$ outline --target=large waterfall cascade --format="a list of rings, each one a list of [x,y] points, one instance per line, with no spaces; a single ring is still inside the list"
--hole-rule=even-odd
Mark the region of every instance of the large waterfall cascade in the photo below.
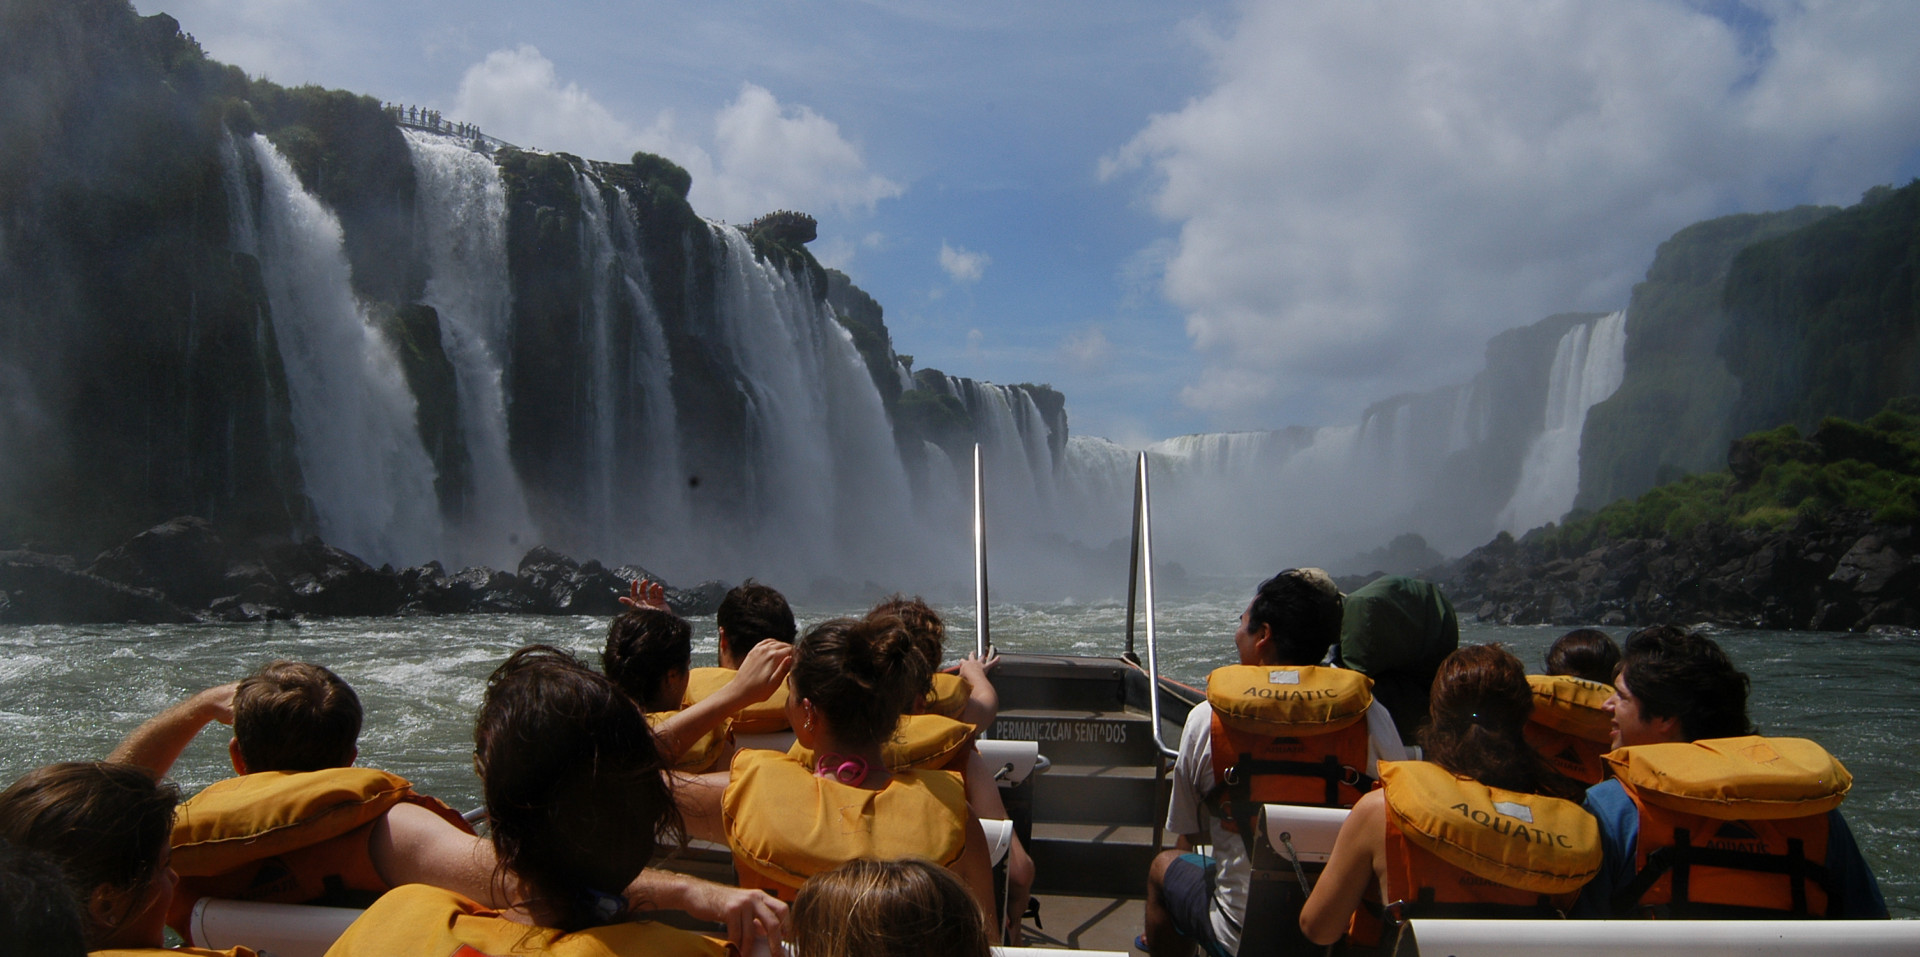
[[[1575,327],[1561,336],[1551,368],[1545,426],[1530,444],[1514,493],[1498,517],[1498,528],[1516,535],[1549,522],[1558,521],[1572,506],[1578,490],[1580,445],[1587,413],[1595,405],[1611,396],[1623,381],[1625,361],[1625,314],[1623,310]]]
[[[232,217],[235,248],[259,258],[287,379],[295,439],[305,490],[315,509],[322,538],[373,561],[420,562],[439,557],[444,549],[433,465],[416,428],[417,407],[394,352],[352,292],[341,223],[319,200],[305,190],[288,162],[263,135],[246,141],[261,183],[259,207],[252,207],[243,158],[230,148],[226,161],[230,196],[240,204]]]
[[[504,393],[504,360],[510,353],[511,296],[505,236],[506,192],[496,164],[488,157],[441,137],[410,130],[404,131],[412,154],[416,184],[416,229],[428,271],[424,301],[436,310],[441,324],[443,346],[456,374],[461,429],[472,467],[472,495],[459,526],[449,530],[448,562],[508,566],[518,559],[510,543],[516,538],[531,538],[533,526],[522,485],[511,463]]]
[[[806,275],[759,256],[742,230],[709,222],[682,242],[711,244],[711,295],[686,329],[668,330],[656,297],[656,283],[694,283],[691,275],[654,276],[636,200],[592,164],[574,162],[580,304],[565,346],[579,355],[568,427],[582,442],[563,543],[583,557],[644,562],[675,577],[755,575],[800,586],[820,576],[850,579],[956,572],[964,567],[969,465],[929,441],[904,458],[864,360]],[[260,256],[290,384],[300,466],[324,537],[375,562],[445,561],[509,566],[527,546],[549,540],[515,470],[510,420],[515,305],[507,252],[509,198],[494,159],[432,134],[408,131],[416,178],[416,239],[427,275],[423,301],[438,313],[446,357],[453,370],[471,490],[462,508],[442,509],[415,421],[416,404],[392,351],[351,291],[338,220],[300,185],[286,161],[261,137],[247,144],[263,185],[256,209],[237,150],[228,164],[236,248]],[[1579,438],[1586,410],[1619,386],[1625,318],[1618,313],[1576,325],[1560,338],[1549,378],[1543,428],[1530,442],[1510,501],[1487,503],[1452,525],[1420,523],[1448,509],[1447,470],[1489,441],[1493,394],[1479,381],[1379,402],[1351,426],[1180,436],[1146,448],[1155,472],[1159,554],[1203,573],[1238,573],[1290,563],[1332,563],[1408,529],[1422,531],[1444,550],[1471,548],[1500,528],[1517,531],[1560,517],[1576,493]],[[1056,435],[1029,390],[907,368],[896,361],[900,387],[946,394],[961,405],[986,456],[990,524],[999,553],[1044,572],[1047,560],[1011,558],[1026,543],[1075,543],[1099,553],[1127,535],[1135,451],[1093,437]],[[674,336],[703,350],[745,411],[727,457],[728,514],[703,513],[685,466],[704,437],[682,420],[674,393]]]

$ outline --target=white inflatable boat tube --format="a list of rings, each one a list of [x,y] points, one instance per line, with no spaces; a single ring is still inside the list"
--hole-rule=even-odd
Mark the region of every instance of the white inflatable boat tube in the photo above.
[[[322,957],[335,941],[362,912],[358,909],[249,902],[205,898],[196,903],[191,913],[189,930],[192,945],[218,951],[244,945],[260,953],[272,952],[277,957]]]
[[[1024,781],[1032,774],[1039,759],[1038,741],[976,739],[975,746],[990,768],[997,772],[1005,768],[1011,768],[1001,780],[1002,784],[1018,784]]]

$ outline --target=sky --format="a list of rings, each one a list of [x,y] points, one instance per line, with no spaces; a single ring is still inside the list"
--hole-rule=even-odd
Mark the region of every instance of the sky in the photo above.
[[[693,173],[692,204],[703,216],[741,224],[777,207],[813,212],[821,226],[812,251],[882,303],[895,348],[921,367],[1003,383],[1046,382],[1066,393],[1072,430],[1134,444],[1191,432],[1353,423],[1371,401],[1470,379],[1492,334],[1560,312],[1623,309],[1662,239],[1701,218],[1811,204],[1849,205],[1874,185],[1920,177],[1920,2],[1760,0],[1476,0],[1466,3],[1281,0],[1093,0],[621,2],[466,0],[134,0],[140,13],[169,12],[215,58],[286,85],[317,84],[431,108],[516,144],[623,162],[637,149],[666,155]]]

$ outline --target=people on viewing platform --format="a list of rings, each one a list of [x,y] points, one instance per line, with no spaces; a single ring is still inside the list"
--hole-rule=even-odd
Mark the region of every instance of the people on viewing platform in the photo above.
[[[1161,852],[1149,869],[1143,944],[1154,957],[1188,957],[1197,943],[1212,957],[1234,957],[1240,947],[1254,866],[1248,823],[1255,804],[1265,802],[1345,806],[1360,798],[1377,774],[1380,761],[1401,760],[1406,753],[1389,712],[1371,696],[1368,679],[1353,672],[1318,666],[1341,636],[1342,595],[1323,571],[1311,568],[1286,570],[1260,584],[1233,637],[1240,669],[1222,669],[1209,678],[1208,701],[1195,707],[1186,720],[1173,773],[1166,827],[1177,836],[1177,849]],[[1254,672],[1265,687],[1314,690],[1339,699],[1338,721],[1323,721],[1313,728],[1289,724],[1279,730],[1228,726],[1236,718],[1219,710],[1259,712],[1257,695],[1238,695]],[[1325,764],[1330,757],[1339,777],[1260,774],[1259,793],[1253,791],[1255,777],[1227,773],[1242,764],[1250,772],[1258,763]],[[1203,811],[1211,816],[1214,856],[1193,853],[1203,834]]]
[[[1878,885],[1838,808],[1851,785],[1851,776],[1839,762],[1811,740],[1755,736],[1747,713],[1749,680],[1718,645],[1706,636],[1670,625],[1642,629],[1628,637],[1606,709],[1610,713],[1613,751],[1606,756],[1614,777],[1587,790],[1585,806],[1599,822],[1605,853],[1600,873],[1579,900],[1583,916],[1881,918],[1889,915]]]
[[[1315,944],[1331,944],[1347,935],[1359,946],[1376,946],[1392,923],[1421,916],[1563,917],[1600,864],[1599,833],[1593,819],[1575,802],[1549,795],[1559,780],[1523,738],[1523,727],[1535,702],[1520,661],[1497,644],[1460,647],[1442,662],[1433,687],[1423,744],[1426,760],[1382,763],[1380,788],[1361,798],[1343,823],[1324,870],[1299,917],[1300,930]],[[1519,829],[1539,837],[1516,845]]]
[[[536,645],[517,651],[490,676],[475,730],[475,765],[481,776],[502,904],[491,906],[445,888],[413,884],[385,894],[361,915],[327,952],[332,957],[404,954],[590,954],[721,957],[731,951],[726,943],[637,918],[650,906],[676,906],[647,890],[643,873],[661,843],[677,843],[681,829],[664,763],[642,711],[622,690],[560,649]],[[775,942],[783,934],[784,908],[760,906],[744,919]]]

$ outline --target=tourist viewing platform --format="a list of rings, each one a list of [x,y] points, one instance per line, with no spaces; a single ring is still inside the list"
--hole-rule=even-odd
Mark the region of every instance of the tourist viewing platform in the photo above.
[[[449,121],[439,111],[417,106],[385,103],[382,109],[401,126],[455,137],[469,141],[474,148],[483,152],[490,152],[502,148],[519,149],[515,145],[483,133],[477,124]]]

